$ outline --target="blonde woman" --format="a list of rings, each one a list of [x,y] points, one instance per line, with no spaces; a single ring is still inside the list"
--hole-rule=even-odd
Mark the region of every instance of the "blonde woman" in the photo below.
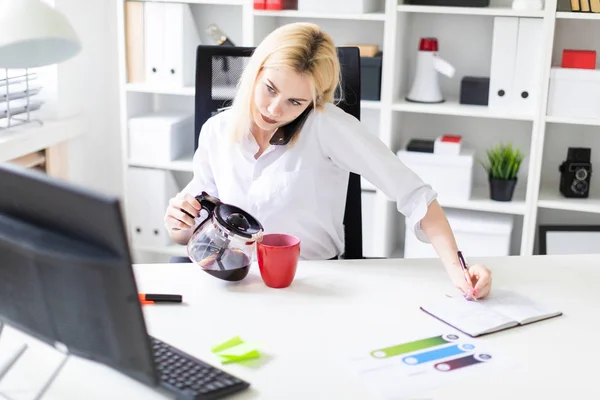
[[[195,197],[203,191],[249,212],[262,223],[265,232],[288,233],[301,238],[301,257],[305,259],[330,259],[340,255],[344,248],[343,219],[349,170],[363,176],[396,202],[398,211],[403,214],[419,239],[434,246],[454,285],[465,293],[477,298],[486,297],[491,289],[491,272],[482,265],[472,265],[469,270],[474,282],[474,290],[467,284],[457,256],[457,245],[444,213],[436,199],[436,192],[403,164],[388,148],[359,121],[334,105],[334,93],[339,83],[340,67],[336,49],[331,37],[314,24],[294,23],[275,30],[256,48],[240,80],[237,94],[231,108],[210,118],[201,129],[198,148],[194,157],[194,177],[185,189],[172,199],[165,215],[165,225],[174,241],[185,245],[193,232],[200,207]],[[284,128],[299,126],[294,132]]]

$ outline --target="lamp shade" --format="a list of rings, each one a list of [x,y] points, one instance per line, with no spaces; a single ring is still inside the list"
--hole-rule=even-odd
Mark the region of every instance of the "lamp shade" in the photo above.
[[[55,9],[39,0],[0,0],[0,68],[19,69],[40,67],[55,64],[69,59],[79,53],[81,49],[81,45],[74,30],[64,15]]]

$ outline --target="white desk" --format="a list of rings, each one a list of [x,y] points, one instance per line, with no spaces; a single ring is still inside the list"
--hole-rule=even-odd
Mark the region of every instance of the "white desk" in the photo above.
[[[136,265],[135,270],[140,291],[182,293],[186,305],[143,306],[150,333],[208,362],[220,365],[210,350],[211,346],[236,335],[256,343],[264,354],[262,364],[255,368],[233,364],[221,368],[251,382],[252,387],[235,399],[374,399],[366,384],[341,367],[348,358],[348,349],[366,345],[375,346],[380,333],[396,330],[400,333],[410,332],[411,326],[438,327],[443,332],[447,327],[418,309],[422,300],[441,295],[452,289],[444,271],[436,260],[366,260],[352,261],[301,262],[294,285],[284,290],[269,289],[261,282],[256,265],[246,280],[233,284],[217,280],[192,265]],[[438,388],[415,398],[424,399],[493,399],[600,398],[598,376],[600,321],[600,256],[554,257],[517,257],[484,259],[485,263],[493,270],[495,286],[507,286],[542,300],[549,298],[561,305],[564,316],[478,338],[518,362],[514,367],[479,375],[477,379]],[[70,360],[48,394],[46,399],[162,399],[158,393],[105,367],[75,358]],[[0,386],[15,399],[31,399],[26,386],[35,384],[33,370],[42,373],[51,356],[40,361],[39,354],[28,361],[33,368],[26,372],[13,371]],[[8,342],[16,336],[9,331],[2,342]],[[482,260],[468,259],[472,263]]]

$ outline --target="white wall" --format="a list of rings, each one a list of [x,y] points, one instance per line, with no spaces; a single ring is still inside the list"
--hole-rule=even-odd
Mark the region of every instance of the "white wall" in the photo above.
[[[83,50],[76,58],[58,66],[58,98],[61,115],[72,114],[81,111],[87,120],[89,129],[69,145],[69,170],[71,181],[107,193],[122,195],[121,145],[119,129],[118,80],[118,62],[116,4],[117,0],[55,0],[56,8],[64,13],[70,21],[80,38]]]

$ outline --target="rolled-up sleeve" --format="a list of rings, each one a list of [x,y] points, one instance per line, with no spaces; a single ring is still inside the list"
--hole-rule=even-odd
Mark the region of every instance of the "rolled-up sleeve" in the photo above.
[[[202,126],[198,141],[198,147],[194,154],[192,163],[193,169],[193,176],[191,180],[182,191],[182,193],[189,193],[195,196],[204,191],[213,196],[218,197],[218,191],[215,182],[210,160],[211,154],[211,122],[210,120]]]
[[[437,194],[431,186],[427,184],[415,173],[410,169],[375,135],[369,132],[367,128],[362,123],[333,104],[326,104],[324,110],[318,112],[316,119],[318,126],[318,135],[322,150],[337,166],[360,175],[376,186],[380,190],[391,200],[397,202],[397,210],[405,216],[409,225],[419,240],[428,243],[429,241],[421,229],[420,222],[424,217],[431,202],[437,198]]]

